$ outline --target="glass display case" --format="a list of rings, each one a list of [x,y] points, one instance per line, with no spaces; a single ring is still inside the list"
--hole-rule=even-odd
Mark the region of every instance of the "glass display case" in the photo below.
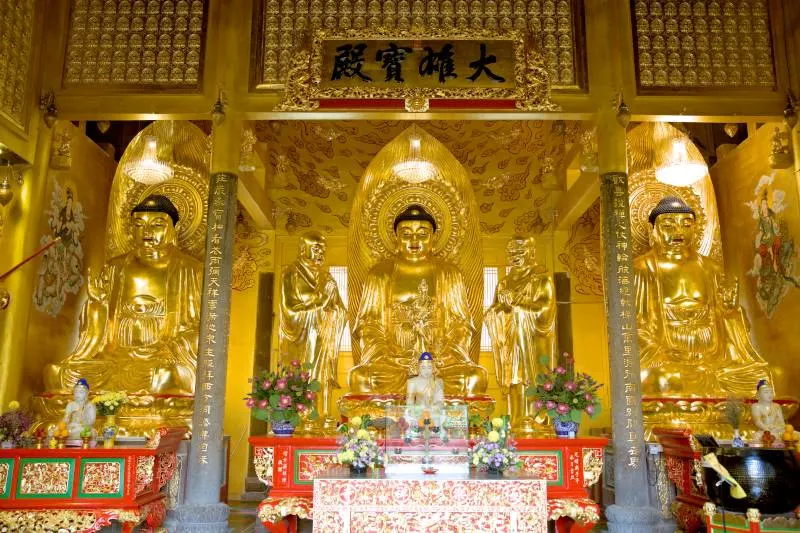
[[[385,469],[386,475],[417,473],[469,473],[469,440],[468,407],[464,405],[433,407],[391,405],[386,407],[386,417],[387,423],[384,442],[386,459]]]

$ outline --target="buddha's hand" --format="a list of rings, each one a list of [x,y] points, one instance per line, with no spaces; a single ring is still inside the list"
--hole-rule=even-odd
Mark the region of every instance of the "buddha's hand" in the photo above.
[[[721,281],[720,286],[720,294],[723,304],[726,309],[734,309],[738,307],[738,292],[739,294],[738,279],[735,277],[730,277],[724,276]]]
[[[498,300],[503,306],[510,307],[513,305],[513,292],[508,289],[503,289],[498,292],[497,296]]]
[[[109,271],[105,268],[101,271],[100,275],[96,275],[90,267],[87,271],[87,292],[90,300],[97,302],[102,302],[106,300],[108,294],[109,276]]]

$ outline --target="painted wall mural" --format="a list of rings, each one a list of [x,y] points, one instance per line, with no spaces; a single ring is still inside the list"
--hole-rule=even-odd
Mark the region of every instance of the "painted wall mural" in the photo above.
[[[53,317],[59,314],[69,294],[77,294],[83,283],[83,273],[84,254],[81,238],[85,228],[85,217],[83,207],[80,203],[76,184],[70,181],[60,184],[57,179],[53,179],[53,189],[47,219],[50,232],[40,238],[40,244],[45,245],[56,239],[60,240],[44,253],[39,267],[33,301],[36,309]]]
[[[747,272],[748,276],[755,278],[756,288],[755,296],[760,308],[770,318],[791,288],[800,288],[800,280],[796,274],[797,251],[794,239],[789,232],[788,223],[783,213],[787,208],[786,191],[774,187],[775,176],[772,174],[761,177],[753,193],[753,199],[744,203],[750,208],[753,218],[756,222],[755,234],[752,241],[754,252],[752,266]]]

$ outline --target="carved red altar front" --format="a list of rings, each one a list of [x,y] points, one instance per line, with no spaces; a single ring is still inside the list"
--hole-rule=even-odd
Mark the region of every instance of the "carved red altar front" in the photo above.
[[[143,524],[146,531],[160,526],[166,514],[165,495],[162,489],[171,479],[177,467],[176,451],[186,431],[185,427],[175,428],[161,428],[145,447],[38,449],[21,448],[0,450],[0,525],[10,530],[31,531],[54,531],[59,530],[93,532],[110,525],[113,520],[120,522],[124,532],[131,532],[136,525]]]
[[[267,485],[269,494],[259,507],[259,520],[272,532],[296,531],[297,518],[311,519],[313,515],[313,481],[336,464],[337,443],[335,438],[284,437],[252,437],[248,440],[254,449],[254,466],[259,479]],[[523,465],[523,471],[547,482],[548,517],[555,521],[558,532],[582,533],[590,530],[599,519],[599,506],[589,498],[587,488],[599,481],[603,466],[603,451],[608,439],[600,438],[579,438],[575,439],[520,439],[516,441],[519,455]]]

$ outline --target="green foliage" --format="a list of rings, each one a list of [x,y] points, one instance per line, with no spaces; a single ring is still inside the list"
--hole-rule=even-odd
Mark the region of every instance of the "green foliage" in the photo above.
[[[315,407],[317,394],[321,389],[321,384],[310,376],[311,364],[302,364],[297,361],[293,361],[288,365],[280,365],[276,371],[265,371],[252,379],[253,386],[252,391],[245,399],[247,405],[252,411],[252,416],[258,420],[274,422],[282,422],[287,421],[297,427],[304,417],[313,420],[319,417]]]

